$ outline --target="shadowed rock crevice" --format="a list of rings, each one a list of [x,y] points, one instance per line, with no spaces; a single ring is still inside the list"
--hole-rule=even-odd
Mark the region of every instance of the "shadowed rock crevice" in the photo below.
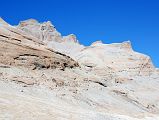
[[[104,87],[106,87],[108,86],[103,83],[98,81],[91,81],[98,84]]]

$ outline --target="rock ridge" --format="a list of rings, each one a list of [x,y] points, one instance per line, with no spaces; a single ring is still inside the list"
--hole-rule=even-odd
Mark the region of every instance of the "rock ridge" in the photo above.
[[[136,52],[133,49],[130,41],[127,41],[120,43],[105,44],[101,41],[97,41],[88,46],[81,45],[74,34],[71,34],[67,36],[63,36],[57,31],[55,27],[50,21],[41,23],[40,24],[37,20],[31,19],[20,22],[17,26],[10,25],[0,18],[0,119],[5,120],[17,120],[21,119],[26,120],[94,120],[159,120],[159,72],[158,68],[155,68],[149,56]]]

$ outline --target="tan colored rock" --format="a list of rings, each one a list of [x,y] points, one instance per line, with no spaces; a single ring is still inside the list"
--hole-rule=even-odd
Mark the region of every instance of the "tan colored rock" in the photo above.
[[[85,48],[78,52],[75,58],[81,64],[86,65],[93,64],[93,66],[99,67],[102,69],[100,70],[105,69],[105,67],[111,68],[112,70],[112,72],[121,74],[128,73],[126,74],[131,76],[138,75],[146,75],[148,76],[152,74],[155,70],[155,69],[151,61],[150,57],[147,56],[133,51],[131,47],[131,43],[129,42],[122,42],[124,43],[105,44],[99,43],[101,44],[97,43],[90,47]]]
[[[37,21],[33,19],[28,19],[30,20],[21,21],[17,27],[19,29],[27,33],[32,35],[33,36],[37,38],[41,41],[45,42],[46,43],[53,40],[57,42],[62,42],[62,38],[61,34],[57,31],[50,21],[44,22],[45,23],[40,23]]]
[[[73,34],[71,34],[67,36],[63,36],[63,42],[69,42],[78,43],[78,41],[75,35]]]
[[[7,28],[3,27],[3,29],[6,29],[6,32],[4,31],[0,32],[0,62],[3,64],[7,65],[20,66],[34,69],[51,68],[57,68],[64,69],[67,67],[74,68],[72,67],[78,66],[78,63],[76,62],[68,56],[66,56],[66,55],[49,49],[40,43],[32,40],[32,38],[24,38],[24,37],[23,33],[22,35],[11,30],[8,30]]]

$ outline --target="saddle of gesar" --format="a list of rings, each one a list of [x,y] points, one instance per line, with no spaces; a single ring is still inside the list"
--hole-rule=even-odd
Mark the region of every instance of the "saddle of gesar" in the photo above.
[[[132,49],[131,42],[127,41],[120,43],[105,44],[100,41],[95,42],[88,46],[81,45],[74,34],[71,34],[67,36],[63,36],[57,31],[55,27],[50,21],[41,23],[33,19],[25,20],[14,26],[10,25],[1,18],[0,21],[0,120],[159,120],[159,69],[155,68],[149,56],[136,52]]]

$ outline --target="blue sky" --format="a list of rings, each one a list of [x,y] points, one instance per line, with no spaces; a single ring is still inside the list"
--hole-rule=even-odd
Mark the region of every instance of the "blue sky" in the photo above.
[[[62,35],[66,35],[72,33],[76,34],[81,44],[88,45],[97,40],[101,40],[105,43],[121,42],[126,40],[130,40],[132,42],[133,48],[136,51],[149,55],[152,59],[155,66],[159,67],[159,0],[1,0],[0,3],[1,4],[0,11],[0,16],[4,18],[8,22],[11,24],[18,24],[19,21],[31,18],[34,18],[41,22],[49,20],[55,25],[58,31],[62,33]]]

